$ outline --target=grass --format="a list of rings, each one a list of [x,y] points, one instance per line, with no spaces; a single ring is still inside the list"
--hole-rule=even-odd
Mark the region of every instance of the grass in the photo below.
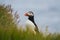
[[[49,35],[45,36],[44,35],[42,32],[38,33],[35,35],[27,30],[28,31],[23,31],[20,27],[20,30],[19,30],[15,27],[10,27],[6,28],[0,27],[0,40],[60,40],[60,34],[52,34],[50,33]]]

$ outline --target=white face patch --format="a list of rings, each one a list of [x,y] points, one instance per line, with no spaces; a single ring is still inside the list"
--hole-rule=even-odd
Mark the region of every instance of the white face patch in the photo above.
[[[34,16],[34,14],[30,13],[27,14],[30,16]]]

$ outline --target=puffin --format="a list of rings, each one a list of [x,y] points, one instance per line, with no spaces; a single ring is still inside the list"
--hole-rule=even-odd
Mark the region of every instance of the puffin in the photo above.
[[[38,27],[35,22],[34,19],[34,13],[31,11],[29,11],[24,14],[24,15],[28,17],[28,20],[26,22],[26,28],[31,31],[35,34],[38,32],[39,32]]]

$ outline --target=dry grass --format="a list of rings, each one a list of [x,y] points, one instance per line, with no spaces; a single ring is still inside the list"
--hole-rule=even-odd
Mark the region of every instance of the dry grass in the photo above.
[[[19,30],[15,27],[10,27],[6,28],[0,27],[0,40],[60,40],[60,34],[50,34],[46,36],[44,36],[42,32],[38,33],[35,35],[27,30],[28,31],[24,31],[21,29]]]

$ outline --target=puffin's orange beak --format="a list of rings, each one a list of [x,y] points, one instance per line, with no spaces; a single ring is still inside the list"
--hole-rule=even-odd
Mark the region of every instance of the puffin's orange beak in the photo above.
[[[26,16],[28,16],[28,13],[23,14]]]

